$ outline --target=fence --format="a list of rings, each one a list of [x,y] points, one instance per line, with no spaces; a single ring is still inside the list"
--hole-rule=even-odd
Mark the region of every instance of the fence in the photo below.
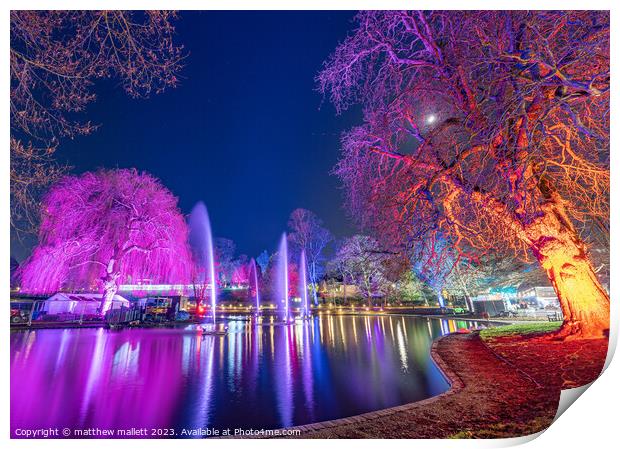
[[[125,301],[113,300],[105,318],[99,311],[101,304],[99,300],[47,300],[15,301],[11,300],[11,325],[22,326],[34,326],[56,323],[86,325],[106,322],[116,324],[140,319],[141,309],[130,305]]]

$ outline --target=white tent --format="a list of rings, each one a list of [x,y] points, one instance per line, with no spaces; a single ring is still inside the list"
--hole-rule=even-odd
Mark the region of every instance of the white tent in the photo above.
[[[102,294],[82,293],[70,293],[58,292],[52,296],[46,301],[44,310],[51,315],[64,313],[79,314],[97,314],[101,304]],[[112,302],[111,309],[116,309],[122,307],[129,307],[130,303],[127,299],[119,295],[115,295]]]

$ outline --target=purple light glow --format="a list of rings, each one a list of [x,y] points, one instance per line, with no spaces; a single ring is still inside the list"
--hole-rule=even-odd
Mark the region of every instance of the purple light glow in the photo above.
[[[213,241],[211,226],[207,208],[203,202],[199,202],[193,207],[190,217],[190,242],[194,255],[195,263],[201,268],[198,275],[203,277],[198,279],[198,282],[206,282],[204,275],[205,271],[208,276],[212,318],[214,325],[216,321],[216,308],[217,298]]]
[[[311,321],[299,321],[294,325],[254,326],[248,323],[231,321],[228,335],[204,338],[191,329],[129,329],[118,331],[99,329],[58,329],[11,333],[10,379],[11,429],[52,427],[125,429],[146,427],[153,428],[237,427],[276,428],[344,417],[426,398],[446,390],[447,384],[431,362],[429,352],[433,338],[457,328],[454,322],[391,316],[373,317],[322,315]],[[356,337],[358,329],[366,328],[368,339]],[[463,327],[478,326],[476,322],[463,322]]]
[[[306,269],[307,265],[305,249],[302,249],[300,257],[299,282],[299,287],[302,301],[303,309],[303,317],[308,317],[310,313],[309,308],[308,299],[307,282],[307,278]]]
[[[22,291],[37,294],[50,294],[62,290],[96,289],[103,292],[102,313],[107,310],[119,284],[147,280],[154,283],[182,283],[188,281],[191,267],[191,257],[187,243],[188,230],[185,221],[177,206],[177,199],[155,177],[132,169],[90,171],[79,176],[67,176],[53,186],[43,200],[43,216],[39,234],[39,244],[20,272]]]
[[[278,255],[277,270],[276,289],[277,295],[284,303],[284,321],[288,322],[290,318],[289,311],[289,283],[288,260],[288,252],[287,237],[286,233],[283,233],[280,241]]]
[[[255,291],[255,295],[256,311],[257,315],[260,311],[260,301],[259,288],[257,270],[257,265],[254,258],[252,258],[250,262],[251,272],[252,270],[253,275],[253,279]]]

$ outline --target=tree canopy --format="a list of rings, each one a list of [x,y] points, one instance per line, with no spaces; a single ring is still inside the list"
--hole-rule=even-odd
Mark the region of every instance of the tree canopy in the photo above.
[[[177,205],[177,198],[155,178],[148,174],[131,169],[119,169],[85,173],[78,176],[67,176],[53,186],[44,198],[39,236],[39,244],[21,270],[22,290],[35,293],[52,293],[62,289],[116,289],[120,283],[137,283],[143,281],[153,283],[188,282],[192,261],[187,241],[188,233],[186,222]]]

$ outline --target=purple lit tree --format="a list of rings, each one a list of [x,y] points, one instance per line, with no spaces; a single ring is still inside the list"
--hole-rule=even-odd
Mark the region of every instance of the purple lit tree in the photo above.
[[[256,262],[260,267],[261,274],[262,274],[266,273],[268,265],[269,265],[270,261],[270,256],[266,250],[263,250],[257,258],[256,257]]]
[[[251,265],[247,255],[242,254],[232,262],[234,267],[231,276],[231,283],[238,286],[243,285],[249,285],[252,274],[251,269]]]
[[[235,269],[234,257],[236,249],[236,246],[233,240],[221,237],[219,237],[214,239],[214,250],[217,269],[216,271],[219,278],[219,284],[223,287],[231,284],[233,273]]]
[[[343,285],[350,281],[359,288],[361,294],[366,300],[368,305],[372,305],[372,298],[380,293],[386,281],[385,275],[387,254],[375,239],[371,237],[363,235],[355,235],[343,240],[335,255],[330,262],[333,269],[343,275]]]
[[[23,291],[35,293],[50,293],[67,288],[90,288],[97,285],[102,291],[101,313],[106,314],[120,283],[129,282],[187,282],[191,267],[191,256],[187,243],[188,232],[186,223],[177,206],[177,198],[151,175],[131,169],[91,171],[78,176],[67,176],[55,185],[43,199],[39,244],[20,272]]]
[[[300,254],[303,248],[306,252],[308,267],[308,276],[311,286],[314,304],[318,305],[317,290],[316,286],[324,270],[323,264],[324,260],[323,252],[328,244],[333,240],[333,236],[328,230],[324,228],[321,220],[311,211],[302,208],[298,208],[291,213],[288,224],[290,229],[289,240],[297,254]]]
[[[430,238],[422,242],[418,243],[412,262],[412,268],[417,278],[421,280],[435,293],[438,303],[441,308],[445,306],[442,292],[447,283],[448,278],[455,268],[458,262],[457,257],[451,246],[446,240],[438,236],[437,238]]]

